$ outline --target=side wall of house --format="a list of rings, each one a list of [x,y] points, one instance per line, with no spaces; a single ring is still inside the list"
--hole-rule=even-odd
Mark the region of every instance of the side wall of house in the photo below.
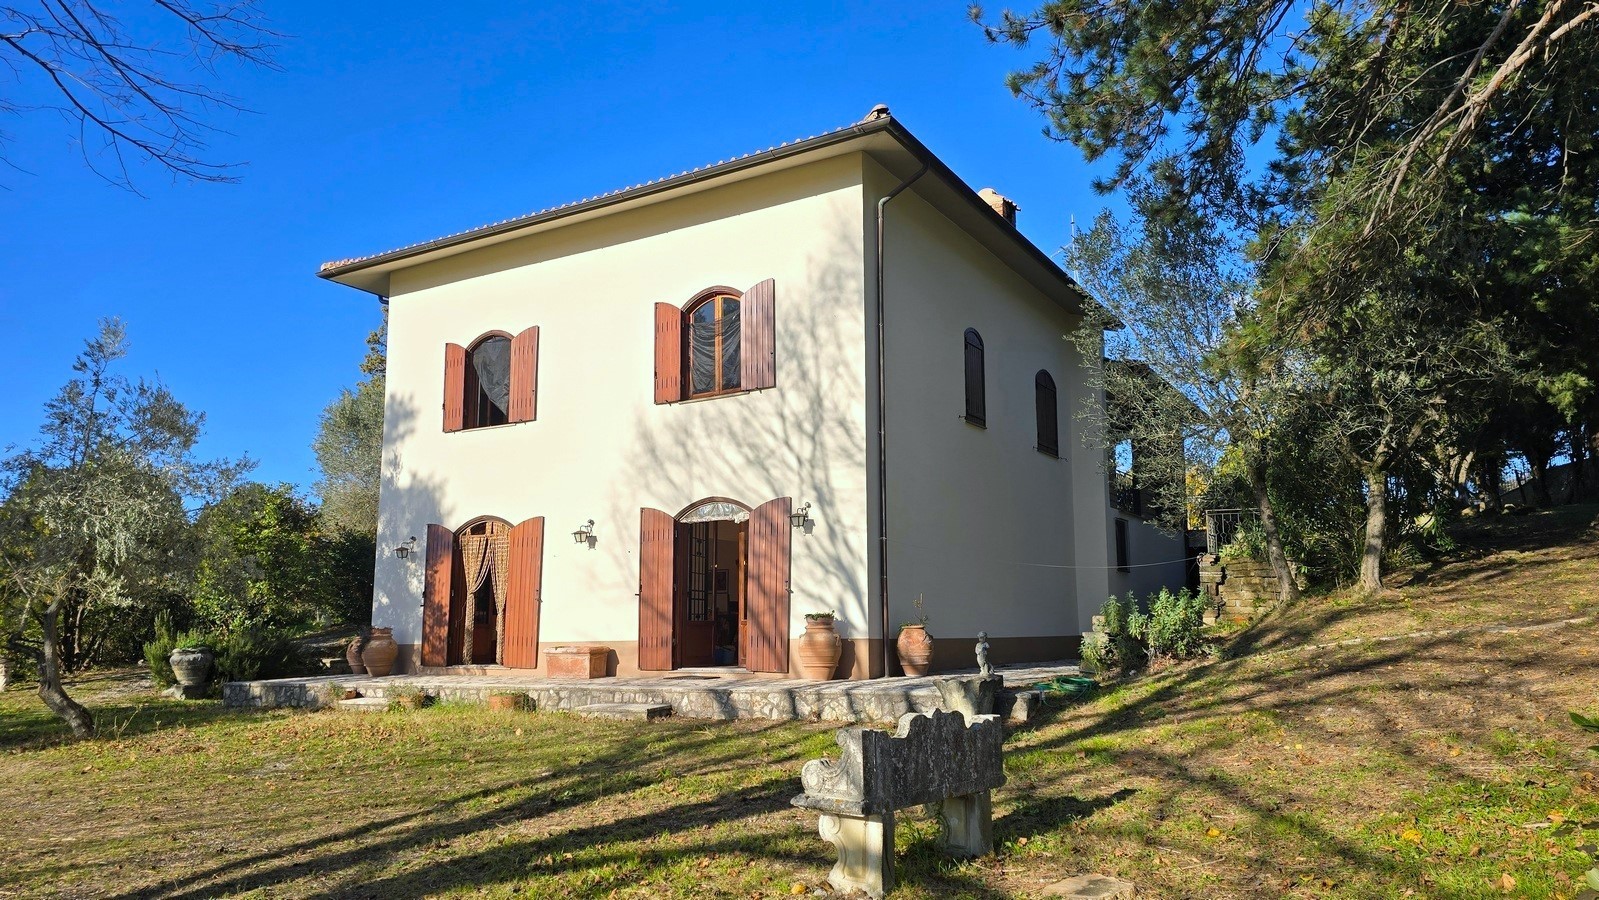
[[[1185,536],[1180,533],[1165,531],[1133,515],[1113,511],[1114,517],[1128,521],[1128,567],[1126,571],[1112,571],[1110,578],[1110,592],[1120,597],[1131,591],[1140,602],[1165,587],[1175,590],[1186,584]]]
[[[753,506],[782,495],[811,504],[812,527],[792,535],[791,637],[802,633],[806,611],[837,609],[845,638],[867,635],[866,439],[861,159],[858,155],[820,162],[402,270],[393,277],[378,546],[392,549],[435,522],[455,529],[476,516],[545,517],[540,644],[602,643],[615,648],[617,673],[637,671],[640,507],[675,513],[698,499],[722,495]],[[776,388],[759,392],[666,406],[653,404],[654,306],[659,301],[681,306],[703,288],[725,284],[742,290],[770,277],[776,284]],[[537,421],[451,433],[441,430],[445,343],[465,345],[491,329],[513,333],[539,325]],[[424,562],[379,551],[373,624],[392,627],[412,666],[421,637]],[[570,534],[592,518],[594,546],[576,544]]]
[[[922,199],[912,187],[889,203],[885,230],[887,409],[891,637],[919,615],[913,601],[921,598],[929,632],[937,639],[935,669],[972,666],[975,634],[986,630],[996,663],[1070,657],[1108,589],[1109,516],[1102,450],[1086,447],[1079,412],[1090,399],[1081,356],[1067,336],[1078,320]],[[964,331],[977,329],[986,349],[986,428],[964,421]],[[1035,374],[1048,370],[1058,393],[1059,458],[1036,450]],[[868,209],[897,182],[880,168],[868,164]],[[875,444],[867,472],[875,493]]]

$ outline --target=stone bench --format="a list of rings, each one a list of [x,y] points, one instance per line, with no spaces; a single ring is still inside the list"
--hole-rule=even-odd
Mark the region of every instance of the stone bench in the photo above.
[[[975,715],[969,721],[962,713],[938,711],[903,715],[894,734],[855,727],[838,730],[836,741],[842,752],[839,760],[809,760],[800,775],[805,792],[791,800],[793,806],[820,812],[819,834],[836,846],[839,857],[829,876],[829,883],[840,893],[859,891],[880,899],[894,887],[894,811],[924,804],[936,804],[948,850],[958,856],[980,856],[993,852],[991,790],[1006,783],[1003,771],[1003,727],[998,715]]]

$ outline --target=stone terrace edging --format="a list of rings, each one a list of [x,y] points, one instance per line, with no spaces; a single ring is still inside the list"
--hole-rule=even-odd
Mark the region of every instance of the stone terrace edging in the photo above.
[[[226,683],[223,692],[224,706],[242,709],[295,708],[316,709],[326,705],[330,683],[379,699],[398,689],[422,692],[442,701],[484,704],[491,693],[513,691],[529,694],[537,709],[566,711],[596,703],[639,703],[671,705],[675,716],[713,720],[752,719],[892,724],[907,712],[928,712],[941,706],[938,678],[970,673],[953,672],[929,677],[825,682],[740,676],[617,678],[588,681],[489,675],[328,676]],[[1053,677],[1078,674],[1077,665],[1062,663],[997,669],[1008,689],[1001,703],[1017,704],[1016,691]],[[1033,698],[1023,696],[1021,712],[1024,716]]]

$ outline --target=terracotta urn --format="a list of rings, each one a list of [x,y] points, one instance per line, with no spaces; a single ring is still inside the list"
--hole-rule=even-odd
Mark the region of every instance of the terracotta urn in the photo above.
[[[835,620],[831,617],[807,619],[806,628],[799,641],[798,652],[801,670],[808,680],[833,680],[842,650],[842,642],[835,629]]]
[[[354,638],[347,647],[345,656],[350,669],[351,674],[366,674],[367,670],[361,654],[367,642],[367,637],[363,633]]]
[[[905,675],[911,677],[926,676],[930,667],[934,650],[933,639],[922,625],[903,625],[897,641],[898,657]]]
[[[399,649],[392,637],[392,628],[372,627],[371,633],[360,655],[368,674],[375,677],[384,677],[391,673]]]
[[[207,648],[194,648],[192,649],[176,649],[171,652],[168,660],[178,684],[188,688],[197,688],[207,684],[213,663],[213,653]]]

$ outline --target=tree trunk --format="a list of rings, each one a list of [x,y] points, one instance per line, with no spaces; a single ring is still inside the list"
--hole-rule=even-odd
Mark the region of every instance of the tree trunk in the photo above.
[[[1264,467],[1252,454],[1247,454],[1245,468],[1250,486],[1255,498],[1267,547],[1268,560],[1278,581],[1278,595],[1280,603],[1287,604],[1297,601],[1300,595],[1298,586],[1284,549],[1268,490]]]
[[[1568,469],[1569,473],[1565,502],[1568,505],[1576,503],[1585,479],[1587,441],[1583,425],[1575,425],[1568,431],[1570,447],[1571,464]]]
[[[59,656],[58,631],[62,600],[56,599],[38,616],[42,634],[42,641],[35,653],[38,663],[39,696],[46,705],[69,726],[77,738],[93,737],[95,727],[92,717],[86,709],[68,696],[62,687]]]
[[[9,687],[11,675],[11,664],[9,654],[4,648],[0,648],[0,692],[4,692]]]
[[[1385,472],[1368,470],[1365,475],[1367,490],[1366,504],[1367,512],[1363,550],[1360,563],[1358,586],[1362,591],[1375,592],[1382,590],[1381,558],[1383,553],[1386,524],[1386,496],[1387,480]]]

